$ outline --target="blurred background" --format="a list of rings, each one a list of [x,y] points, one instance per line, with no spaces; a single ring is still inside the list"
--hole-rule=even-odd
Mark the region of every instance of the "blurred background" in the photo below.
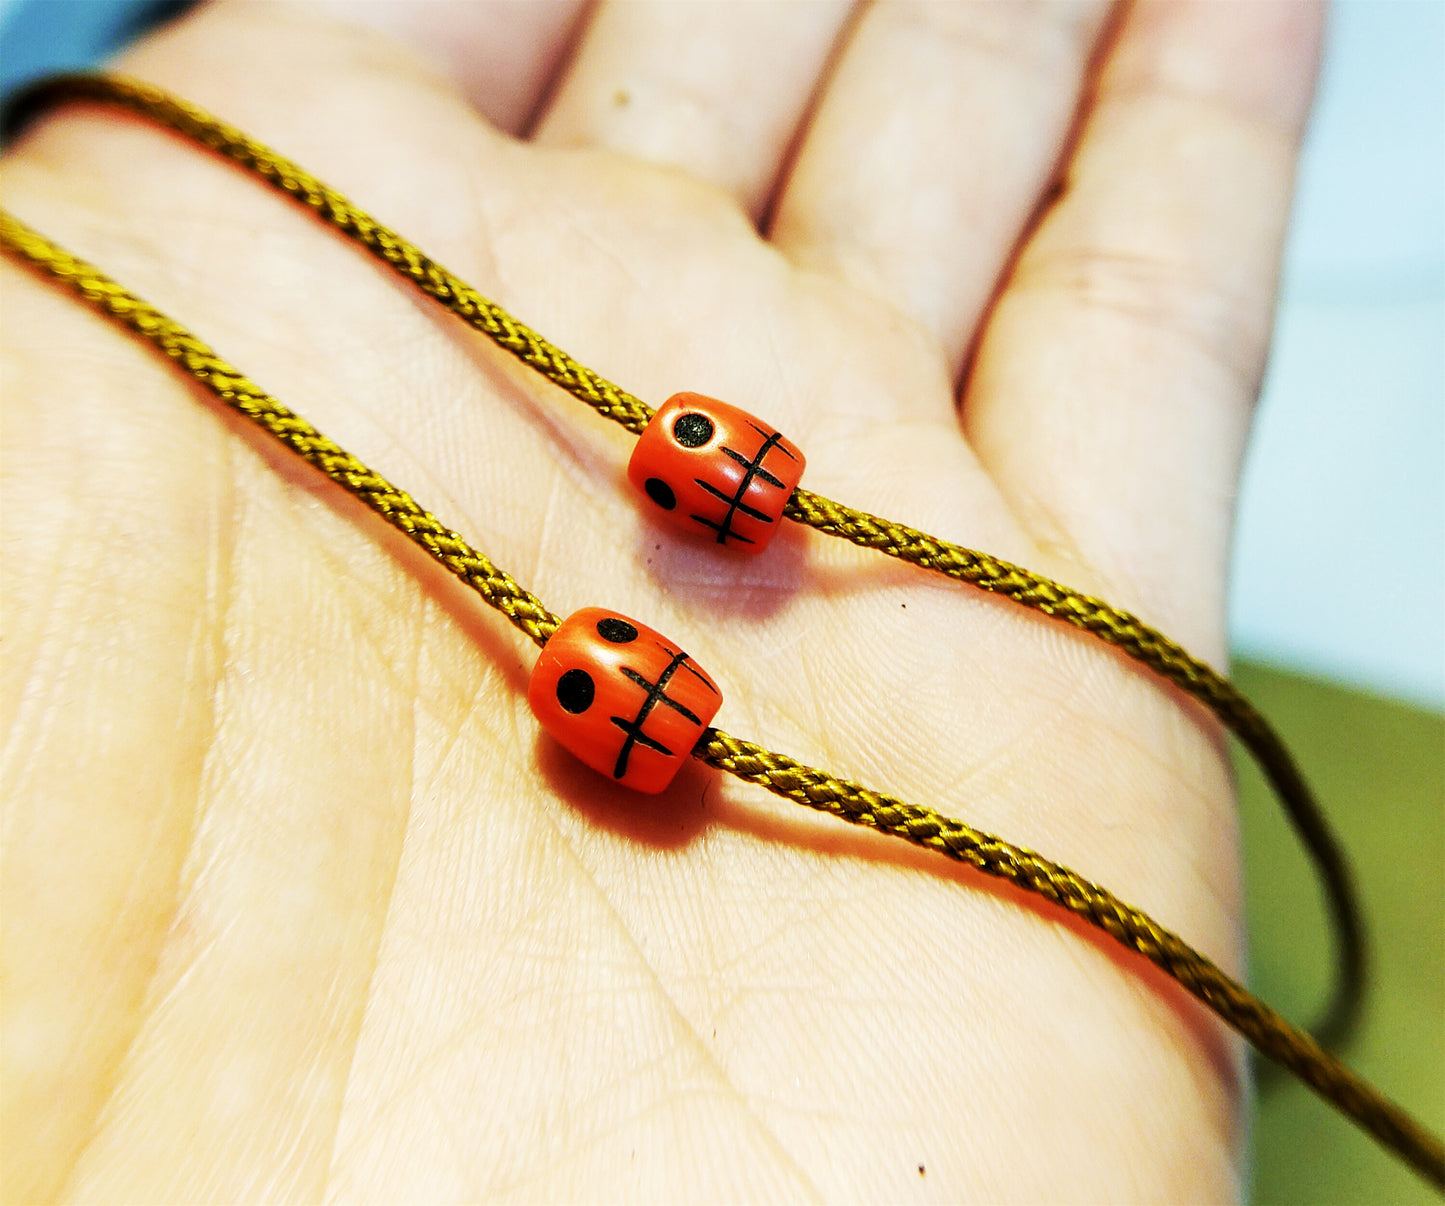
[[[1304,153],[1273,351],[1241,490],[1230,612],[1236,676],[1296,752],[1355,860],[1376,952],[1366,1027],[1347,1052],[1351,1062],[1439,1131],[1445,1130],[1445,0],[1340,0],[1335,4],[1315,114]],[[1254,988],[1291,1017],[1309,1018],[1322,999],[1331,964],[1319,892],[1288,825],[1247,761],[1239,760]],[[1431,1202],[1427,1188],[1297,1085],[1282,1083],[1261,1090],[1253,1139],[1252,1198],[1259,1202]],[[185,5],[147,0],[0,0],[0,95],[44,72],[94,65],[141,30]]]

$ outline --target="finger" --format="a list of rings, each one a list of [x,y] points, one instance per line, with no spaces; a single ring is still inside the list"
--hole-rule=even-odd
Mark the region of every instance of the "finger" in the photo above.
[[[849,0],[797,0],[788,4],[676,4],[667,0],[630,0],[602,5],[588,29],[576,58],[538,130],[539,141],[555,145],[604,147],[688,171],[732,193],[755,218],[762,211],[798,124],[850,8]]]
[[[527,129],[564,55],[584,6],[583,0],[427,0],[304,0],[308,6],[349,22],[370,26],[421,53],[425,59],[454,82],[483,115],[499,129],[518,136]]]
[[[1297,144],[1311,95],[1322,22],[1313,3],[1143,5],[1133,10],[1106,65],[1068,177],[1068,189],[1023,252],[986,332],[964,405],[965,428],[985,464],[1040,539],[1091,566],[1116,596],[1217,660],[1222,659],[1224,566],[1238,463],[1267,345]]]
[[[842,58],[781,197],[770,237],[795,262],[832,275],[888,303],[921,327],[957,372],[980,313],[1061,152],[1074,113],[1081,81],[1108,6],[1096,0],[1058,0],[1040,5],[970,4],[901,0],[868,9]]]

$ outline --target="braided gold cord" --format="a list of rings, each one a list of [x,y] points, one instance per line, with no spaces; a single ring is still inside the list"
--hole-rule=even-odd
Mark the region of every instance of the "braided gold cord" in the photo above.
[[[849,822],[907,840],[1009,882],[1079,916],[1123,946],[1150,959],[1269,1057],[1294,1073],[1434,1183],[1445,1189],[1445,1146],[1396,1105],[1171,932],[1074,871],[929,809],[913,806],[711,728],[692,751],[695,757],[740,779]],[[145,339],[232,408],[354,495],[474,590],[540,647],[557,628],[559,619],[512,578],[416,502],[257,386],[185,327],[0,209],[0,247],[59,283],[106,318]]]
[[[1260,1053],[1292,1072],[1437,1185],[1445,1189],[1445,1145],[1307,1034],[1291,1024],[1176,935],[1098,885],[1026,848],[1019,847],[927,808],[910,805],[715,729],[707,730],[693,753],[710,765],[801,804],[929,849],[1044,898],[1094,926],[1128,949],[1150,960],[1252,1043]]]
[[[543,376],[632,432],[640,434],[654,412],[644,402],[582,365],[433,260],[402,236],[391,230],[304,169],[197,106],[143,83],[103,75],[59,75],[45,80],[18,96],[11,110],[17,112],[68,101],[86,101],[124,108],[218,153],[317,214],[324,221],[353,240],[409,282]]]
[[[821,531],[968,584],[1075,627],[1115,647],[1205,704],[1240,740],[1262,768],[1315,863],[1324,885],[1339,949],[1336,988],[1326,1013],[1313,1031],[1329,1045],[1345,1038],[1357,1019],[1366,979],[1366,941],[1347,859],[1290,752],[1269,723],[1231,682],[1133,614],[1004,560],[954,544],[902,524],[865,513],[799,487],[786,505],[786,514]]]
[[[539,646],[544,644],[561,622],[533,595],[410,497],[249,380],[185,327],[120,286],[95,267],[56,246],[0,208],[0,246],[52,277],[102,314],[151,343],[224,402],[366,504],[497,609]]]
[[[1338,948],[1334,989],[1315,1034],[1331,1046],[1346,1039],[1359,1015],[1366,976],[1366,939],[1348,862],[1302,774],[1273,728],[1224,676],[1133,615],[1030,571],[799,488],[790,498],[784,513],[798,523],[968,584],[1075,627],[1115,647],[1202,702],[1242,741],[1272,786],[1315,863],[1324,886]],[[365,249],[409,283],[563,389],[632,432],[640,433],[654,413],[644,402],[579,363],[311,174],[203,109],[144,83],[103,75],[58,75],[39,82],[16,99],[11,117],[66,102],[83,101],[123,108],[213,150],[303,206]]]

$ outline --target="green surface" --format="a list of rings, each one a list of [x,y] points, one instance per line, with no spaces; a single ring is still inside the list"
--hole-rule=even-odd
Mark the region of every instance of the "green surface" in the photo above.
[[[1437,1132],[1445,1131],[1445,716],[1269,669],[1245,664],[1236,667],[1235,680],[1279,729],[1306,772],[1354,863],[1373,947],[1371,988],[1363,1028],[1344,1053],[1348,1062]],[[1323,999],[1331,958],[1322,900],[1305,855],[1278,806],[1247,759],[1235,756],[1240,781],[1253,989],[1294,1020],[1313,1018]],[[1260,1089],[1255,1120],[1252,1200],[1258,1203],[1439,1203],[1427,1185],[1298,1083],[1276,1080]]]

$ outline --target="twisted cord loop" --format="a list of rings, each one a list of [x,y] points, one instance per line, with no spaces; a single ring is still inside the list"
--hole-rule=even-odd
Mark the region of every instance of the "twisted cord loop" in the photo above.
[[[1445,1149],[1439,1140],[1304,1031],[1290,1023],[1175,934],[1098,885],[1036,853],[929,809],[901,801],[715,729],[708,729],[693,754],[710,765],[808,807],[937,852],[1060,906],[1159,967],[1269,1058],[1291,1072],[1437,1184],[1445,1186]]]
[[[1335,992],[1314,1033],[1327,1045],[1342,1041],[1357,1021],[1367,975],[1366,938],[1348,860],[1289,750],[1267,720],[1231,682],[1133,614],[1009,562],[946,541],[919,530],[844,505],[799,487],[785,506],[788,516],[826,533],[957,580],[1073,626],[1118,649],[1200,701],[1233,732],[1260,765],[1317,868],[1323,882],[1338,949]]]
[[[1132,614],[1022,568],[799,488],[792,494],[784,513],[796,522],[1006,598],[1109,643],[1203,703],[1237,736],[1264,772],[1316,866],[1324,886],[1337,947],[1334,989],[1314,1033],[1332,1046],[1347,1038],[1359,1016],[1367,973],[1367,944],[1356,892],[1346,856],[1289,751],[1267,721],[1226,678]],[[211,149],[316,213],[318,217],[359,244],[403,278],[548,379],[631,432],[640,433],[654,413],[644,402],[582,365],[304,169],[197,106],[149,85],[116,76],[61,74],[39,82],[15,100],[11,116],[73,100],[122,107]]]
[[[913,806],[711,728],[693,749],[693,756],[744,781],[858,825],[901,838],[1001,878],[1079,916],[1123,946],[1153,961],[1265,1054],[1295,1074],[1434,1183],[1445,1189],[1445,1146],[1404,1111],[1180,939],[1141,912],[1067,868],[927,808]],[[511,577],[415,501],[256,385],[185,327],[0,208],[0,247],[59,283],[106,318],[146,340],[232,408],[322,472],[410,538],[541,647],[558,627],[559,619]]]
[[[52,76],[21,94],[12,105],[12,114],[67,101],[86,101],[125,108],[218,153],[317,214],[323,221],[354,240],[402,277],[543,376],[630,431],[640,433],[652,416],[652,409],[636,397],[581,364],[426,255],[410,241],[377,221],[339,192],[243,132],[194,105],[152,86],[119,77],[80,74]]]
[[[1225,677],[1137,617],[1028,570],[798,488],[785,506],[786,517],[825,533],[958,580],[1075,627],[1115,647],[1200,701],[1241,741],[1263,771],[1316,866],[1324,886],[1338,952],[1333,991],[1314,1033],[1331,1046],[1345,1041],[1359,1016],[1367,973],[1367,944],[1355,887],[1346,856],[1289,751],[1267,721]],[[195,105],[146,84],[112,75],[57,75],[38,82],[15,100],[11,116],[75,100],[120,107],[215,151],[305,207],[365,249],[415,287],[555,384],[635,434],[641,432],[654,413],[647,404],[578,362],[304,169]]]
[[[1314,1033],[1329,1045],[1345,1041],[1359,1017],[1367,974],[1367,941],[1348,860],[1290,752],[1266,720],[1226,678],[1132,614],[1022,568],[798,488],[783,512],[793,521],[998,595],[1092,635],[1157,673],[1207,706],[1250,752],[1283,805],[1323,882],[1337,948],[1334,988]],[[84,101],[120,107],[211,149],[301,204],[361,246],[403,278],[552,382],[636,435],[644,429],[654,412],[646,403],[581,364],[304,169],[201,108],[152,86],[115,76],[77,74],[48,77],[21,94],[12,105],[11,117],[65,102]]]
[[[532,594],[411,498],[248,379],[182,325],[128,291],[88,263],[60,248],[0,209],[0,245],[57,280],[99,312],[151,343],[220,399],[362,501],[480,595],[539,646],[544,644],[561,622]]]

